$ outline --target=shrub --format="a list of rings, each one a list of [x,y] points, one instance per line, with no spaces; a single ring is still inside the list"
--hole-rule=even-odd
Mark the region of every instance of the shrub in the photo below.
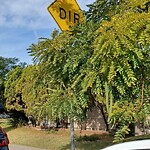
[[[76,138],[76,141],[80,142],[81,141],[97,141],[101,140],[101,139],[100,135],[95,134],[91,135],[87,136],[88,135],[81,136]]]

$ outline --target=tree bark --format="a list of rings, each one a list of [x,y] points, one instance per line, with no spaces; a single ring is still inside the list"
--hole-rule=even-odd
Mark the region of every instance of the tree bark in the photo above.
[[[144,77],[144,67],[142,65],[141,72],[142,72],[141,75],[141,85],[142,83],[141,88],[141,98],[140,109],[139,110],[142,108],[144,100],[144,88],[145,84]]]
[[[109,126],[105,113],[103,109],[103,105],[99,103],[97,105],[101,112],[103,117],[104,122],[106,126],[106,131],[109,131]]]

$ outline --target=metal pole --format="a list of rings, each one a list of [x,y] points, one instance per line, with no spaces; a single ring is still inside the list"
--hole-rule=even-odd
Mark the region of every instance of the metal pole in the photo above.
[[[74,120],[72,119],[70,119],[70,125],[71,139],[71,150],[75,150],[75,146],[74,133]]]

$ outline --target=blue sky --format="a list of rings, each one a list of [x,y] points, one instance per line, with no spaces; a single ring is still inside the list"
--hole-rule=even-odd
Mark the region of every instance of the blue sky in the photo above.
[[[32,63],[32,58],[28,55],[27,50],[32,43],[37,43],[39,38],[41,37],[50,38],[50,36],[52,32],[55,28],[58,29],[60,28],[58,26],[47,10],[47,7],[55,0],[0,0],[1,3],[0,8],[0,56],[5,57],[13,58],[14,57],[19,58],[20,61],[23,62],[30,64]],[[78,3],[82,10],[87,10],[86,4],[91,4],[91,3],[95,1],[96,0],[77,0]]]

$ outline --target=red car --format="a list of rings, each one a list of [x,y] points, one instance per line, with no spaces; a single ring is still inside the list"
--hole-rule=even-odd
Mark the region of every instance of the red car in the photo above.
[[[9,150],[8,143],[9,145],[9,140],[6,132],[1,126],[0,128],[0,150]]]

